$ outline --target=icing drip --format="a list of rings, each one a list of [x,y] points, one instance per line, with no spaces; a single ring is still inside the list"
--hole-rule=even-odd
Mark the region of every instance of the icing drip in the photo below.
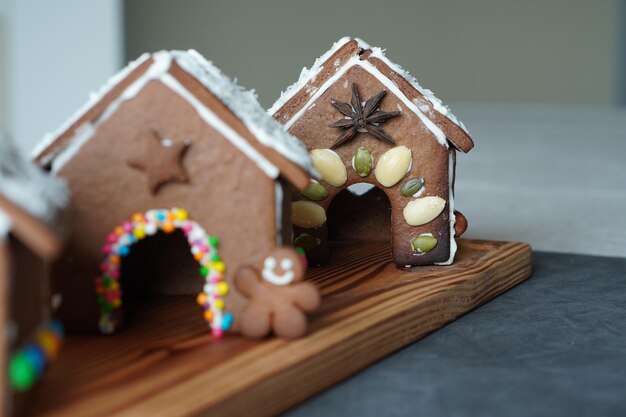
[[[449,197],[448,201],[449,213],[450,235],[450,255],[448,260],[437,264],[438,265],[449,265],[453,263],[457,249],[457,246],[455,238],[455,225],[456,221],[454,213],[454,192],[455,170],[455,166],[456,162],[454,149],[450,149],[449,154]]]

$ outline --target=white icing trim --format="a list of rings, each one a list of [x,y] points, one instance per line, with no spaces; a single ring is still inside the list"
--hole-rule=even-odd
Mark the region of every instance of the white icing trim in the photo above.
[[[175,78],[169,73],[172,57],[169,52],[159,52],[152,55],[154,62],[146,72],[122,92],[116,99],[112,101],[99,118],[92,123],[87,123],[79,128],[66,147],[58,154],[53,162],[53,172],[57,172],[76,155],[80,148],[92,138],[97,129],[117,111],[123,103],[136,97],[150,81],[159,81],[176,93],[193,107],[204,122],[213,127],[249,158],[256,163],[261,170],[270,178],[275,179],[279,176],[279,170],[265,158],[251,145],[235,131],[204,105]]]
[[[134,97],[144,88],[149,81],[160,79],[170,70],[172,59],[186,72],[202,84],[232,110],[262,145],[273,149],[312,175],[317,175],[305,146],[284,130],[280,124],[267,114],[258,102],[253,91],[246,91],[235,84],[210,62],[195,51],[163,51],[152,54],[145,54],[110,79],[98,93],[92,95],[88,102],[71,118],[52,134],[47,135],[33,153],[34,158],[54,143],[54,141],[68,129],[136,68],[151,57],[154,61],[148,70],[137,79],[119,96],[114,99],[96,121],[92,122],[94,129],[116,111],[121,103]],[[88,139],[83,132],[82,141],[76,142],[76,134],[69,145],[49,153],[42,162],[47,164],[69,148],[70,152],[57,166],[57,171],[72,157]],[[246,145],[235,145],[260,166],[270,177],[275,178],[273,166],[265,158],[257,159],[261,154],[245,141]],[[209,110],[204,105],[198,106],[193,103],[200,102],[187,90],[183,88],[181,93],[176,86],[177,92],[197,109],[201,108]],[[206,113],[203,109],[198,113]]]
[[[313,167],[307,150],[304,144],[284,130],[281,124],[275,120],[260,106],[254,91],[247,91],[235,84],[216,67],[195,50],[190,50],[186,52],[175,51],[171,53],[174,57],[178,65],[204,85],[210,91],[216,95],[244,124],[261,144],[276,151],[311,175],[318,174]]]
[[[11,229],[11,221],[9,217],[4,211],[0,210],[0,239],[4,239],[9,233]]]
[[[191,93],[170,74],[167,73],[161,76],[160,81],[177,93],[193,106],[204,121],[215,128],[224,136],[236,147],[240,150],[249,158],[256,163],[263,172],[269,177],[273,179],[278,178],[279,172],[278,168],[272,164],[265,158],[252,146],[234,130],[205,106]]]
[[[436,263],[436,265],[449,265],[453,263],[457,249],[456,241],[454,236],[455,232],[455,225],[456,221],[454,213],[454,199],[453,192],[454,194],[455,166],[455,158],[454,149],[449,149],[449,196],[448,200],[449,212],[450,236],[450,253],[449,258],[446,262]]]
[[[85,115],[85,113],[101,100],[107,94],[133,71],[150,58],[150,54],[144,53],[137,59],[131,62],[122,70],[107,80],[107,82],[96,92],[91,93],[87,102],[74,113],[69,119],[53,132],[46,134],[42,140],[35,148],[31,154],[31,158],[35,158],[51,145],[54,141],[72,126],[77,121]],[[54,152],[42,162],[45,164],[55,157]]]
[[[440,128],[421,112],[419,108],[404,95],[394,83],[369,62],[361,60],[359,56],[355,56],[350,59],[312,95],[305,105],[300,108],[298,112],[291,117],[284,125],[285,130],[288,130],[309,108],[318,98],[352,67],[358,65],[375,77],[410,110],[415,113],[425,126],[435,137],[438,142],[447,149],[449,146],[446,136]]]
[[[351,40],[350,37],[343,37],[333,44],[333,46],[326,52],[314,61],[314,63],[309,70],[305,66],[301,72],[298,80],[293,84],[283,91],[278,99],[267,112],[270,114],[274,114],[288,101],[312,79],[316,77],[323,68],[323,64],[338,50]],[[338,62],[334,61],[333,66],[338,69]]]
[[[384,50],[378,47],[373,47],[366,42],[358,38],[354,38],[360,48],[372,50],[370,56],[379,59],[401,76],[423,95],[424,98],[432,104],[433,109],[446,117],[467,133],[469,133],[464,125],[450,110],[441,100],[434,95],[432,91],[424,88],[418,83],[416,79],[405,70],[401,66],[391,62],[384,54]],[[275,114],[279,109],[311,80],[317,76],[323,67],[322,65],[339,49],[351,40],[348,36],[337,41],[329,50],[316,60],[311,69],[303,68],[298,80],[286,89],[268,111],[271,114]],[[333,64],[335,68],[339,68],[336,60]]]
[[[282,207],[284,198],[282,185],[280,181],[274,181],[275,199],[275,211],[276,233],[276,239],[279,246],[284,244],[283,239],[282,233],[283,219]]]

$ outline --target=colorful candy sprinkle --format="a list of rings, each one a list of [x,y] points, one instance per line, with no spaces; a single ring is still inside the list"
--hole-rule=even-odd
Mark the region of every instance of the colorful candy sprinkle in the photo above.
[[[122,306],[122,294],[119,281],[121,268],[121,258],[130,255],[132,244],[158,232],[171,233],[180,228],[186,237],[194,257],[199,264],[199,273],[205,280],[203,291],[197,297],[197,302],[204,310],[204,316],[211,328],[214,337],[221,337],[224,331],[229,329],[232,325],[233,318],[231,313],[225,312],[223,297],[229,292],[229,287],[222,276],[227,267],[220,257],[218,251],[219,239],[214,236],[209,236],[199,224],[189,218],[188,212],[184,209],[174,208],[170,210],[150,210],[145,213],[134,213],[129,221],[124,222],[107,235],[103,251],[104,258],[100,266],[101,275],[94,279],[98,304],[102,313],[99,323],[101,332],[108,334],[116,331],[117,323],[114,312]],[[53,340],[44,339],[44,345],[52,350]]]
[[[56,321],[50,321],[36,332],[32,341],[14,353],[9,362],[9,377],[12,388],[17,391],[26,391],[32,386],[49,362],[57,356],[61,346],[64,332],[61,324]]]

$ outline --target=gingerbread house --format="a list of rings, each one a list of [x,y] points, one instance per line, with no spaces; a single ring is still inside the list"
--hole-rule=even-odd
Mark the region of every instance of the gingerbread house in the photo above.
[[[315,263],[324,262],[328,255],[328,210],[337,195],[360,182],[375,188],[362,197],[366,200],[377,192],[388,198],[391,217],[391,241],[393,257],[397,265],[406,266],[452,263],[456,252],[455,235],[460,237],[468,223],[454,207],[453,199],[456,150],[466,153],[473,148],[473,142],[465,127],[432,92],[421,87],[413,77],[386,57],[381,49],[373,47],[358,39],[342,38],[309,69],[303,70],[298,81],[287,89],[269,111],[289,132],[300,139],[310,151],[315,168],[321,173],[322,182],[313,181],[305,192],[297,196],[292,208],[296,242],[309,248],[310,260]],[[339,200],[355,206],[357,202],[343,194]],[[350,214],[350,206],[338,210]],[[379,230],[381,226],[373,224],[370,230]]]
[[[56,256],[61,248],[60,215],[67,202],[67,194],[62,182],[46,175],[37,167],[22,157],[8,140],[0,136],[0,334],[0,363],[3,369],[0,379],[0,415],[11,415],[25,399],[25,394],[40,376],[48,364],[58,353],[62,337],[62,327],[51,318],[53,299],[46,271],[46,262]]]
[[[163,51],[142,56],[115,76],[57,132],[48,136],[36,152],[36,160],[53,174],[66,179],[72,196],[71,237],[61,258],[53,267],[53,277],[65,297],[59,313],[69,330],[88,331],[98,324],[102,333],[112,333],[120,326],[123,308],[136,296],[198,294],[199,315],[203,314],[216,338],[231,329],[256,338],[272,330],[280,336],[295,337],[305,332],[305,312],[314,309],[319,301],[318,291],[308,283],[300,283],[304,275],[303,259],[291,247],[291,229],[289,209],[293,188],[305,189],[315,172],[305,147],[288,133],[261,108],[253,92],[243,90],[195,51]]]

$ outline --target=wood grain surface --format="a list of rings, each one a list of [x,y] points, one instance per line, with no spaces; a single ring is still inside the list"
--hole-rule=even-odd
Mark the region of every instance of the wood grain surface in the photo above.
[[[328,266],[309,270],[310,279],[319,285],[324,296],[322,307],[311,319],[311,328],[308,337],[293,341],[274,339],[253,342],[232,335],[215,342],[207,332],[199,308],[191,297],[179,296],[147,300],[137,308],[128,327],[116,336],[69,336],[64,351],[34,390],[26,416],[179,416],[202,415],[239,416],[270,416],[285,410],[407,344],[425,336],[531,276],[531,251],[528,245],[520,243],[462,240],[455,265],[399,269],[392,264],[388,243],[344,243],[333,246],[331,262]]]

